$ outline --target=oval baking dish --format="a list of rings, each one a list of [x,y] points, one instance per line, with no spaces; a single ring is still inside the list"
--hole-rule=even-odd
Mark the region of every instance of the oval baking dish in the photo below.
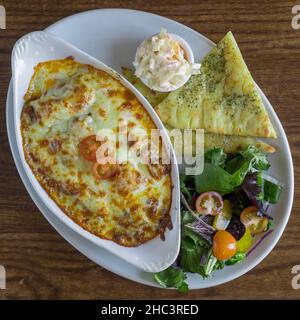
[[[116,72],[101,62],[85,53],[72,45],[46,32],[38,31],[26,35],[17,41],[13,49],[12,56],[14,116],[15,116],[15,129],[17,140],[18,148],[25,171],[29,178],[32,185],[49,209],[64,223],[83,237],[104,248],[143,270],[149,272],[157,272],[166,268],[174,262],[178,254],[180,245],[180,196],[178,167],[172,146],[168,136],[160,120],[146,99],[126,80]],[[121,246],[114,242],[100,238],[82,228],[66,215],[52,199],[38,182],[25,159],[22,143],[21,126],[20,119],[22,110],[24,103],[24,95],[26,91],[35,66],[39,63],[44,61],[62,59],[71,55],[77,61],[84,64],[89,64],[109,74],[120,81],[123,85],[133,93],[148,113],[158,129],[162,129],[162,138],[165,145],[170,151],[172,188],[172,196],[170,212],[173,227],[171,230],[166,229],[164,235],[165,239],[163,242],[159,236],[137,247],[127,247]]]

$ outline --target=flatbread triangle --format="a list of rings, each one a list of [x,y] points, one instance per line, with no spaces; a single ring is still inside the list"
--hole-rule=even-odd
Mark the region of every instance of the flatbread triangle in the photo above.
[[[225,36],[208,54],[202,61],[201,70],[201,74],[192,76],[188,83],[177,90],[172,92],[162,101],[155,108],[163,122],[173,127],[180,128],[203,129],[207,132],[228,135],[250,136],[276,138],[277,136],[253,79],[245,63],[235,40],[231,32],[228,32]]]
[[[205,132],[204,143],[205,150],[214,147],[219,147],[223,148],[225,153],[235,153],[245,148],[250,145],[253,145],[265,152],[272,153],[276,151],[274,147],[254,137],[239,136],[229,135],[224,135],[212,133]],[[126,68],[122,68],[123,74],[127,80],[133,84],[145,97],[150,103],[154,107],[159,103],[164,100],[169,93],[163,93],[151,90],[146,86],[136,77],[131,69]],[[175,129],[172,127],[164,124],[167,129],[170,130]],[[176,154],[179,154],[183,150],[175,150]],[[195,145],[195,140],[193,134],[193,145]]]

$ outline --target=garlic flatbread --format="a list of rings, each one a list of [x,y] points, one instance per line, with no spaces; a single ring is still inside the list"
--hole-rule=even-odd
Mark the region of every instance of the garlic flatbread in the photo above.
[[[243,149],[250,145],[253,145],[265,152],[272,153],[277,150],[272,146],[255,138],[251,137],[224,135],[205,132],[204,141],[204,148],[207,149],[214,147],[222,147],[226,153],[235,153],[242,149]],[[122,68],[124,77],[135,86],[146,98],[150,103],[154,107],[169,94],[157,92],[150,89],[146,86],[135,76],[133,71],[127,68]],[[175,128],[165,124],[166,127],[169,131]],[[183,151],[175,148],[175,153],[178,154]],[[195,146],[195,135],[193,135],[193,146]],[[195,149],[194,147],[191,149]]]
[[[189,128],[194,129],[201,128],[208,132],[219,134],[276,138],[277,136],[251,75],[245,63],[235,40],[231,32],[228,32],[224,38],[219,42],[203,60],[200,74],[191,77],[187,84],[177,90],[172,92],[160,103],[155,108],[163,122],[173,127],[184,129]]]
[[[235,153],[241,150],[246,149],[249,145],[253,145],[257,148],[267,153],[273,153],[277,150],[274,147],[258,139],[251,137],[232,136],[209,133],[205,133],[204,140],[204,147],[208,149],[212,147],[222,147],[225,153]]]
[[[224,152],[233,154],[245,149],[250,145],[252,145],[266,153],[273,153],[277,150],[274,147],[256,138],[250,137],[234,136],[224,135],[204,132],[204,149],[209,149],[213,147],[219,147],[223,148]],[[174,147],[175,153],[178,155],[183,152],[180,145],[178,146],[174,145],[172,137],[171,141]],[[192,146],[193,153],[195,152],[196,140],[196,135],[193,131],[192,139],[192,143],[193,147]],[[171,133],[173,128],[169,126],[165,125],[166,129]],[[189,152],[184,151],[184,155],[185,154],[189,155]],[[182,135],[183,138],[183,132]]]

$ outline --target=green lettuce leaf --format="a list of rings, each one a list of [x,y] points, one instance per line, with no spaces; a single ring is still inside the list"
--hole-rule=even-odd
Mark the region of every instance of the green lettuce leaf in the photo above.
[[[225,265],[234,265],[234,264],[242,262],[246,257],[246,253],[236,253],[233,257],[225,261]]]
[[[181,245],[180,258],[180,264],[184,271],[188,272],[199,273],[199,274],[205,276],[203,266],[200,265],[200,261],[203,254],[207,254],[207,249],[195,244],[194,241],[189,238],[184,238],[182,241]]]
[[[195,176],[195,183],[197,192],[200,193],[208,191],[216,191],[223,195],[233,192],[235,188],[241,186],[247,173],[259,170],[266,170],[270,167],[266,154],[265,154],[254,146],[249,146],[249,147],[227,161],[226,162],[224,168],[216,164],[220,159],[220,153],[219,157],[215,156],[217,160],[214,162],[214,156],[212,155],[205,157],[205,161],[203,173],[200,175]]]
[[[263,184],[263,200],[272,204],[276,204],[278,201],[281,194],[283,188],[281,185],[277,184],[274,183],[268,180],[264,179]]]
[[[214,165],[210,163],[205,163],[203,173],[200,175],[195,176],[195,183],[197,192],[200,193],[208,191],[216,191],[223,195],[229,193],[230,193],[234,190],[235,186],[234,180],[231,174],[230,174],[220,167]]]
[[[223,168],[225,166],[226,158],[227,160],[227,155],[224,153],[223,148],[219,148],[215,147],[206,151],[204,155],[205,162],[207,162],[212,164]]]
[[[154,276],[154,280],[160,285],[165,288],[168,287],[172,287],[177,288],[180,292],[184,292],[188,291],[188,285],[185,281],[187,277],[185,273],[182,269],[174,268],[175,267],[170,267],[160,272],[155,273]]]

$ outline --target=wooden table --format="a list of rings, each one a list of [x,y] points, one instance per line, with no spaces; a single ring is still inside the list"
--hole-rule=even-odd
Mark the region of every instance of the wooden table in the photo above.
[[[7,277],[7,290],[0,290],[0,298],[5,299],[25,298],[60,299],[141,298],[161,299],[172,298],[197,299],[205,298],[209,299],[300,298],[300,291],[291,288],[291,268],[300,262],[300,194],[299,190],[300,158],[300,30],[293,30],[291,26],[292,13],[291,9],[295,1],[273,1],[267,0],[247,1],[165,1],[119,1],[115,0],[91,1],[49,1],[51,0],[17,1],[6,0],[0,2],[7,10],[7,30],[0,30],[0,144],[0,263],[6,267]],[[86,10],[106,7],[123,7],[147,11],[162,15],[186,24],[216,42],[229,30],[233,31],[254,78],[265,93],[274,107],[287,133],[292,151],[295,171],[295,199],[292,214],[285,232],[274,250],[262,263],[247,274],[229,283],[209,289],[192,291],[184,295],[177,292],[147,287],[122,278],[94,264],[68,244],[45,220],[28,195],[19,177],[12,158],[7,137],[5,121],[5,104],[8,85],[11,76],[10,59],[11,50],[16,40],[26,33],[44,28],[63,17]]]

